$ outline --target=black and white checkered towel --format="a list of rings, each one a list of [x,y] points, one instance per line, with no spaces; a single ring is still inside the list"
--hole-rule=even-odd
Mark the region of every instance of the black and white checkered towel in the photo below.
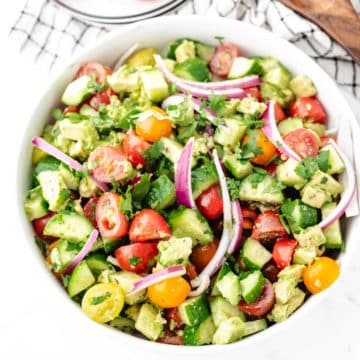
[[[319,63],[341,87],[351,92],[360,100],[360,65],[354,62],[344,49],[331,40],[327,35],[316,26],[275,0],[188,0],[182,7],[175,12],[181,14],[210,14],[239,19],[270,30],[293,43],[304,51]],[[28,0],[21,11],[10,31],[10,38],[19,44],[24,55],[41,66],[52,69],[66,60],[80,49],[114,28],[107,28],[103,26],[90,25],[73,17],[58,7],[51,0]],[[352,0],[356,9],[360,14],[360,0]]]

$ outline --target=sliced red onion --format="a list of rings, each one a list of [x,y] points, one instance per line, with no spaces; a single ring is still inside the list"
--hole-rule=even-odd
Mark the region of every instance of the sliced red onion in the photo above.
[[[256,75],[252,75],[239,79],[220,81],[205,83],[207,82],[197,82],[179,78],[172,74],[167,68],[163,60],[159,55],[155,55],[155,60],[159,69],[170,82],[175,83],[184,84],[200,89],[213,90],[221,90],[240,89],[252,87],[259,85],[261,81],[260,77]]]
[[[236,250],[240,247],[242,239],[243,225],[243,218],[240,203],[238,200],[236,200],[232,202],[231,207],[232,208],[233,232],[232,236],[228,250],[228,252],[230,255],[234,254]]]
[[[113,67],[113,71],[114,71],[118,70],[133,53],[139,48],[139,44],[137,43],[135,43],[127,50],[123,53],[121,55]]]
[[[326,228],[341,217],[345,212],[350,203],[355,192],[355,174],[351,163],[344,153],[332,138],[328,141],[335,149],[338,153],[344,163],[345,167],[345,171],[343,175],[344,191],[341,195],[341,199],[332,213],[317,225],[322,229]]]
[[[99,234],[98,230],[94,229],[90,235],[84,246],[68,266],[63,273],[66,275],[72,272],[73,270],[78,264],[90,251],[92,247],[96,241]]]
[[[265,121],[265,125],[261,128],[265,134],[272,143],[280,152],[288,157],[292,158],[296,160],[301,161],[301,159],[299,155],[286,144],[279,132],[277,127],[275,115],[275,104],[272,100],[268,102],[267,108],[261,118]]]
[[[205,275],[203,276],[201,276],[199,280],[199,284],[197,288],[194,290],[190,292],[189,297],[195,297],[200,295],[204,292],[206,291],[210,284],[210,277]]]
[[[86,171],[85,167],[79,162],[73,159],[40,137],[36,136],[32,138],[32,144],[41,150],[52,156],[67,165],[71,168],[77,171]],[[91,177],[92,179],[102,191],[107,192],[109,190],[108,186],[104,183],[97,181],[95,178]]]
[[[106,261],[115,266],[120,268],[120,266],[116,258],[110,255],[106,258]]]
[[[179,159],[178,163],[175,168],[175,184],[176,198],[179,204],[183,205],[189,208],[196,208],[195,202],[192,194],[191,177],[191,170],[192,156],[194,141],[193,137],[188,140],[185,146]]]
[[[218,175],[220,184],[221,192],[223,203],[223,230],[219,245],[216,252],[210,261],[197,278],[194,279],[191,283],[193,287],[199,287],[203,284],[206,279],[211,277],[220,267],[224,260],[225,254],[227,253],[231,240],[232,222],[231,203],[229,193],[227,187],[226,178],[224,173],[216,150],[213,150],[213,158],[214,162]],[[205,288],[203,291],[207,290]]]
[[[186,273],[186,269],[184,265],[175,265],[153,273],[144,277],[140,280],[134,283],[131,289],[126,295],[132,295],[138,292],[147,288],[152,285],[167,279],[185,275]]]

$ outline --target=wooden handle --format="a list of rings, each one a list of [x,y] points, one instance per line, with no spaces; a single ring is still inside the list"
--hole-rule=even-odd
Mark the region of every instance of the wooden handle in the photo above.
[[[354,60],[360,63],[360,17],[358,16],[349,0],[279,0],[284,4],[315,23],[346,49],[350,53]]]

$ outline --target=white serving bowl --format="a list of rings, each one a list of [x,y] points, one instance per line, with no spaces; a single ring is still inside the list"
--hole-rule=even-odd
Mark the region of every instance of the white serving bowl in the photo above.
[[[288,42],[267,31],[243,22],[221,18],[190,16],[171,16],[152,19],[123,28],[104,37],[97,43],[83,51],[81,55],[71,61],[48,87],[29,120],[21,146],[18,164],[17,189],[20,220],[25,232],[25,240],[31,248],[35,260],[48,274],[47,291],[58,291],[59,296],[64,298],[62,312],[74,321],[83,322],[85,327],[96,326],[99,332],[106,332],[118,341],[124,341],[129,346],[140,346],[144,349],[157,350],[171,347],[168,345],[155,343],[137,338],[106,326],[101,326],[87,319],[79,307],[72,302],[47,268],[42,256],[34,243],[33,229],[23,213],[23,201],[30,183],[31,165],[32,137],[41,133],[44,124],[49,120],[52,108],[57,105],[66,85],[72,78],[79,65],[87,61],[97,61],[112,67],[121,53],[137,42],[143,47],[148,46],[164,49],[168,43],[178,38],[187,37],[217,45],[216,35],[239,45],[244,54],[276,57],[295,74],[307,74],[315,83],[321,101],[327,110],[329,119],[329,127],[338,127],[351,125],[355,138],[360,139],[360,131],[353,113],[335,83],[320,67],[303,52]],[[264,338],[286,330],[287,326],[308,314],[311,307],[319,306],[324,297],[332,293],[333,287],[328,290],[311,298],[284,323],[277,324],[264,331],[235,343],[224,346],[206,346],[206,353],[237,349],[261,343]],[[345,220],[344,235],[346,242],[346,250],[339,258],[343,276],[357,247],[356,228],[360,228],[360,217]],[[171,346],[172,354],[204,354],[204,347]]]

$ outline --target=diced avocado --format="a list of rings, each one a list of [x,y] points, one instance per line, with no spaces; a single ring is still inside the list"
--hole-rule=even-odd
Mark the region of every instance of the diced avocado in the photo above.
[[[262,102],[256,101],[258,100],[251,96],[246,97],[240,101],[236,109],[237,109],[238,112],[255,116],[259,116],[262,115],[266,108],[266,104]]]
[[[174,54],[175,54],[175,58],[178,63],[181,63],[186,61],[190,59],[194,59],[196,55],[196,51],[195,44],[194,42],[190,40],[184,39],[176,48]]]
[[[251,269],[260,269],[272,258],[272,254],[262,245],[261,246],[260,242],[249,237],[246,240],[243,246],[241,254],[243,260],[247,267]]]
[[[197,346],[211,343],[213,336],[216,330],[212,317],[208,316],[209,317],[198,325],[190,327],[191,326],[186,326],[184,330],[184,345],[193,345]]]
[[[210,80],[211,74],[207,66],[201,59],[197,58],[191,58],[193,59],[188,59],[180,63],[176,63],[174,67],[174,74],[179,77],[188,80],[201,82],[205,82]]]
[[[162,210],[174,204],[175,202],[175,190],[174,183],[165,175],[160,175],[156,180],[151,183],[151,186],[146,198],[147,203],[149,204],[151,208],[157,211]]]
[[[279,62],[276,58],[270,57],[265,57],[263,58],[257,58],[257,60],[262,69],[262,72],[265,73],[269,72],[272,69],[278,66],[279,66]]]
[[[324,234],[322,230],[317,226],[313,226],[302,230],[298,233],[293,234],[295,238],[298,242],[300,247],[306,247],[304,248],[314,247],[318,247],[326,243],[326,239]]]
[[[222,296],[227,300],[231,303],[230,304],[235,306],[239,303],[241,296],[241,291],[239,279],[237,275],[236,275],[231,271],[229,271],[221,280],[217,282],[217,288]]]
[[[205,134],[200,137],[195,138],[194,142],[193,151],[193,157],[195,157],[203,155],[207,155],[209,152],[209,150],[214,148],[214,144],[213,139],[212,137]],[[193,158],[193,163],[195,162]]]
[[[166,57],[169,59],[175,60],[175,52],[176,48],[186,39],[180,38],[182,39],[177,39],[171,43],[169,45],[167,51]],[[191,39],[187,39],[185,40],[192,41]]]
[[[318,170],[312,177],[310,183],[316,185],[321,189],[327,192],[333,196],[335,197],[340,194],[343,190],[343,186],[330,175]]]
[[[195,45],[196,51],[196,55],[202,60],[206,63],[208,63],[210,60],[214,52],[214,47],[211,46],[200,42],[196,42]]]
[[[256,270],[252,272],[247,274],[246,275],[246,276],[240,280],[241,295],[245,302],[249,304],[253,303],[262,294],[264,283],[265,285],[265,279],[263,275],[260,270]]]
[[[304,127],[307,129],[311,130],[314,132],[319,136],[323,136],[324,135],[326,130],[326,126],[323,124],[307,121],[304,122]]]
[[[37,187],[32,189],[28,191],[24,204],[24,210],[27,216],[30,221],[40,218],[44,216],[48,213],[48,205],[44,198],[42,194],[42,191],[40,186]]]
[[[91,271],[95,277],[97,279],[104,270],[114,270],[114,266],[107,261],[105,255],[100,253],[96,253],[94,254],[89,255],[86,257],[86,261]]]
[[[312,80],[306,75],[297,75],[291,80],[289,85],[291,89],[296,96],[297,97],[306,97],[315,96],[317,93],[316,89],[313,84]]]
[[[166,109],[166,111],[170,118],[172,122],[176,125],[183,126],[187,126],[194,122],[194,105],[191,99],[187,95],[182,101],[177,104],[169,105]]]
[[[68,189],[60,172],[56,171],[42,171],[38,176],[38,180],[41,186],[42,194],[44,198],[47,202],[49,206],[49,210],[54,211],[58,211],[64,209],[69,199],[70,194],[70,190]]]
[[[162,267],[167,267],[178,264],[186,264],[190,255],[192,251],[192,242],[191,238],[187,237],[181,238],[172,237],[165,241],[160,241],[158,244],[159,255],[158,256],[158,261]]]
[[[217,287],[217,285],[222,278],[229,272],[231,271],[231,269],[230,265],[226,262],[225,262],[220,269],[217,274],[212,288],[211,295],[214,296],[220,295],[220,293]]]
[[[323,230],[324,234],[326,238],[325,247],[331,249],[340,249],[343,247],[343,243],[341,231],[340,222],[341,221],[337,220]],[[328,203],[323,206],[321,210],[322,214],[322,219],[324,219],[330,215],[335,209],[337,205],[335,202],[331,202],[333,203]]]
[[[136,68],[146,66],[153,66],[155,65],[155,61],[153,55],[157,53],[157,51],[153,48],[144,48],[137,51],[130,56],[127,61],[128,66],[131,67]]]
[[[82,105],[79,111],[80,114],[86,116],[90,117],[99,115],[98,114],[98,113],[94,108],[89,105],[85,103],[85,104]]]
[[[62,102],[69,106],[78,105],[84,101],[88,96],[95,92],[95,88],[92,89],[90,85],[93,80],[88,75],[84,75],[69,83],[66,88],[62,96]]]
[[[262,72],[262,68],[261,66],[256,59],[241,57],[237,57],[233,60],[231,68],[229,72],[228,77],[230,79],[240,78],[249,75],[255,74],[259,74],[259,76]]]
[[[181,156],[183,150],[183,146],[181,144],[174,140],[170,138],[165,137],[160,140],[161,141],[163,146],[162,153],[165,157],[169,159],[173,164],[177,164]]]
[[[283,108],[285,108],[289,106],[293,99],[293,95],[291,91],[287,89],[283,89],[283,90],[270,83],[263,81],[260,86],[261,95],[264,100],[273,100],[277,102]]]
[[[74,121],[65,118],[65,119],[59,122],[59,127],[62,135],[66,138],[75,141],[83,141],[92,144],[87,146],[87,147],[92,149],[97,141],[99,140],[99,136],[95,127],[92,122],[88,120]]]
[[[134,320],[119,316],[109,322],[109,324],[110,326],[118,329],[126,333],[132,334],[134,332],[135,328],[135,324]]]
[[[54,247],[51,250],[49,256],[52,270],[55,272],[61,272],[65,270],[82,248],[84,244],[83,242],[75,242],[62,239],[56,243]]]
[[[189,326],[194,326],[198,325],[206,319],[210,314],[207,302],[206,301],[203,296],[198,296],[185,300],[178,308],[180,317],[183,323]]]
[[[216,296],[210,300],[210,306],[211,312],[215,326],[218,327],[222,321],[223,321],[231,317],[239,317],[243,319],[245,322],[245,316],[238,308],[238,307],[233,305],[221,296]]]
[[[73,172],[69,167],[62,163],[59,166],[59,171],[62,176],[66,186],[70,189],[73,190],[77,190],[79,186],[79,182],[80,182],[79,178],[73,174]]]
[[[242,180],[239,191],[239,196],[240,200],[247,201],[251,201],[264,203],[271,204],[279,204],[284,201],[284,197],[283,193],[279,184],[276,180],[269,175],[255,173],[249,175]]]
[[[303,272],[306,266],[297,264],[293,264],[286,267],[278,273],[278,279],[281,280],[291,279],[298,283],[302,280]]]
[[[198,210],[185,208],[179,208],[181,209],[172,210],[170,213],[168,218],[169,224],[172,230],[172,234],[177,237],[190,237],[193,241],[193,245],[199,244],[203,245],[212,242],[214,239],[213,233],[206,219],[201,214]]]
[[[58,238],[70,239],[75,242],[86,241],[91,232],[93,231],[93,227],[89,220],[86,217],[76,213],[72,213],[67,211],[62,211],[53,216],[46,225],[44,229],[44,235],[51,236]]]
[[[285,89],[289,87],[289,83],[291,78],[291,74],[288,69],[287,69],[283,66],[279,64],[268,71],[265,74],[263,78],[264,81],[276,86],[281,89]]]
[[[37,178],[39,174],[43,171],[55,171],[59,170],[60,161],[51,156],[47,155],[37,164],[32,173],[32,186],[34,187],[40,184]]]
[[[121,271],[115,273],[110,276],[111,281],[117,282],[123,290],[125,294],[127,294],[131,290],[133,285],[138,281],[142,279],[140,275],[130,272],[125,271]],[[126,295],[125,298],[125,304],[132,305],[143,302],[145,299],[146,290],[142,290],[132,295]]]
[[[206,162],[205,164],[193,170],[191,175],[192,191],[194,199],[198,198],[200,194],[214,184],[218,183],[218,178],[215,166],[212,162]]]
[[[167,84],[163,75],[160,71],[156,69],[146,70],[140,73],[140,77],[146,96],[153,102],[159,102],[166,98],[169,94],[168,84]]]
[[[345,166],[341,158],[332,144],[327,144],[321,149],[319,155],[323,152],[328,151],[328,163],[329,169],[328,167],[327,173],[331,175],[336,174],[340,174],[344,172],[345,168]]]
[[[292,278],[288,278],[286,279],[281,279],[274,283],[273,286],[275,293],[275,295],[276,303],[280,304],[284,304],[288,302],[295,294],[295,290],[297,283],[297,281]]]
[[[166,58],[167,59],[163,59],[164,64],[168,71],[173,72],[174,72],[174,70],[176,62],[173,60]]]
[[[304,203],[316,208],[321,208],[326,202],[331,201],[331,195],[326,192],[315,185],[315,186],[309,183],[304,186],[301,192],[301,199]]]
[[[293,262],[294,264],[307,265],[311,264],[317,256],[317,252],[315,247],[309,247],[303,248],[298,246],[295,250],[293,257]]]
[[[69,297],[73,297],[78,294],[87,289],[94,284],[96,280],[91,271],[85,260],[83,260],[77,265],[71,274],[69,281],[68,288]]]
[[[89,198],[98,195],[99,191],[99,189],[97,185],[91,177],[86,176],[81,179],[79,185],[79,192],[81,196],[82,197]]]
[[[275,304],[271,312],[268,317],[271,321],[277,322],[281,322],[286,320],[293,312],[303,304],[305,297],[305,293],[297,287],[295,290],[294,296],[290,299],[288,303],[284,304]]]
[[[267,327],[267,323],[266,319],[258,319],[260,320],[249,321],[245,322],[244,325],[243,332],[243,336],[247,336],[258,332],[266,329]]]
[[[282,121],[278,124],[278,129],[282,137],[283,136],[284,137],[285,136],[292,131],[301,128],[305,127],[301,118],[289,118]]]
[[[161,336],[163,332],[163,323],[166,321],[162,318],[160,310],[150,304],[146,303],[142,305],[136,321],[135,326],[136,330],[143,334],[144,336],[153,341],[157,340]]]
[[[139,71],[129,71],[129,67],[126,65],[124,65],[107,77],[107,81],[110,87],[113,91],[117,93],[124,92],[131,92],[135,91],[139,89]]]
[[[251,173],[253,168],[250,161],[248,160],[239,160],[237,156],[234,154],[230,154],[223,157],[223,161],[225,166],[236,179],[241,179],[250,174]]]
[[[232,317],[221,322],[214,335],[212,341],[213,344],[228,344],[236,341],[240,339],[244,336],[244,324],[243,320],[239,317]]]
[[[134,304],[136,305],[132,305],[126,308],[125,312],[126,316],[133,320],[135,323],[138,318],[140,311],[142,305],[138,304]]]
[[[297,189],[301,189],[306,183],[306,180],[302,177],[297,174],[296,171],[295,171],[300,162],[292,158],[289,158],[289,159],[282,163],[277,166],[276,171],[276,179],[286,186],[292,186]]]
[[[214,136],[214,141],[219,144],[228,147],[232,148],[236,146],[240,141],[244,135],[247,127],[244,123],[236,119],[227,118],[223,121],[225,121],[225,125],[219,125],[216,130]]]

